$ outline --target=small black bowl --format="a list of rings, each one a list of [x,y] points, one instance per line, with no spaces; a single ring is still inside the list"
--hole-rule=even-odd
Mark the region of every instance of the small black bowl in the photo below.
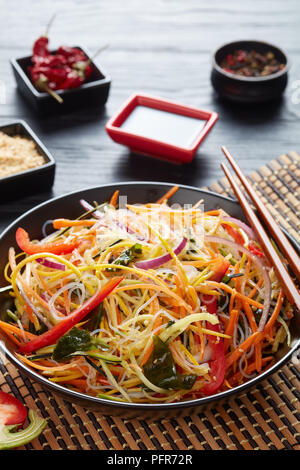
[[[40,92],[36,89],[31,80],[28,69],[32,64],[30,56],[20,58],[11,60],[11,64],[18,88],[20,92],[39,114],[44,114],[63,113],[91,105],[95,106],[103,106],[106,102],[108,97],[111,81],[109,76],[93,62],[91,63],[92,73],[88,80],[84,84],[79,87],[68,90],[57,90],[56,93],[63,98],[63,103],[59,103],[51,96],[45,92]],[[83,51],[86,56],[90,58],[89,54],[82,47],[74,46]],[[55,51],[50,52],[55,53]]]
[[[0,127],[0,131],[10,136],[17,136],[25,137],[35,142],[39,154],[44,157],[45,161],[43,165],[8,176],[0,178],[0,197],[1,201],[6,201],[15,199],[22,196],[40,192],[48,191],[53,185],[55,173],[55,161],[53,157],[29,126],[23,121],[18,121]]]
[[[276,99],[280,97],[287,85],[289,64],[287,56],[282,50],[275,46],[264,42],[251,40],[245,40],[241,41],[237,41],[226,44],[219,48],[213,55],[213,66],[211,74],[211,81],[214,88],[221,97],[227,99],[237,102],[244,103],[257,103],[264,102]],[[239,49],[250,51],[254,50],[261,53],[273,52],[276,59],[286,66],[281,70],[271,75],[256,77],[248,77],[232,74],[222,69],[220,64],[227,54],[230,54]]]

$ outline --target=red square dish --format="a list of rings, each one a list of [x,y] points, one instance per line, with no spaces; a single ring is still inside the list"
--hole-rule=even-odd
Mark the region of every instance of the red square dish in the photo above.
[[[202,110],[189,106],[183,105],[173,101],[139,93],[131,96],[107,123],[105,128],[110,137],[118,143],[129,147],[131,151],[169,160],[175,163],[187,163],[191,161],[200,144],[207,135],[217,120],[218,114],[211,111]]]

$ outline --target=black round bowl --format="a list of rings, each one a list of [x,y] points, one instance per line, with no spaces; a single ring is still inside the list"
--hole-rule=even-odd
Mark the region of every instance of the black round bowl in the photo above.
[[[295,316],[291,330],[292,343],[290,349],[286,346],[278,350],[276,364],[257,377],[233,389],[208,397],[176,403],[162,404],[119,403],[86,395],[82,393],[70,390],[56,383],[51,382],[19,360],[15,355],[15,346],[5,336],[0,334],[0,349],[6,356],[20,371],[52,392],[61,395],[64,399],[81,405],[87,408],[99,410],[104,414],[132,418],[137,416],[149,419],[157,419],[166,417],[187,415],[211,406],[217,402],[223,402],[260,382],[285,364],[300,345],[300,322]],[[30,233],[31,238],[42,238],[41,228],[46,220],[62,217],[74,218],[83,213],[78,201],[82,198],[91,201],[106,201],[116,189],[120,189],[120,195],[127,196],[129,203],[143,203],[155,201],[173,186],[168,183],[144,182],[133,183],[129,182],[101,186],[72,193],[53,199],[34,208],[20,217],[5,230],[0,237],[0,287],[7,285],[3,273],[7,260],[8,249],[11,245],[17,248],[15,240],[15,234],[17,227],[21,226]],[[242,211],[237,202],[217,194],[186,186],[180,186],[179,190],[172,198],[171,203],[194,204],[201,199],[204,199],[205,210],[222,208],[234,217],[246,221]],[[5,313],[9,296],[0,293],[0,318]],[[299,253],[300,247],[289,237]]]
[[[244,103],[259,103],[277,99],[280,97],[287,85],[289,64],[287,56],[282,50],[275,46],[264,42],[251,40],[244,40],[242,41],[237,41],[226,44],[219,48],[213,55],[213,65],[211,75],[211,81],[214,88],[221,97],[227,99],[237,102]],[[270,75],[258,77],[249,77],[239,76],[228,72],[222,69],[220,65],[225,56],[239,49],[248,50],[246,51],[254,50],[261,53],[273,52],[276,59],[286,66],[280,71]]]

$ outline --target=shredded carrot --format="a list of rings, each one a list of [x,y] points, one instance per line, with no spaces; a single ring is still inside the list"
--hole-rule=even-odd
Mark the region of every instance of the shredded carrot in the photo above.
[[[144,355],[144,356],[141,362],[141,366],[142,366],[147,362],[151,355],[153,350],[153,343],[152,341],[148,348]]]
[[[260,332],[256,331],[258,332],[255,332],[250,336],[234,351],[226,358],[226,367],[228,368],[241,357],[241,355],[245,352],[251,347],[253,343],[256,343],[262,339],[264,335]]]
[[[185,307],[188,312],[193,313],[194,313],[192,309],[189,304],[187,304],[184,300],[164,286],[152,285],[151,283],[150,287],[151,289],[164,292],[165,293],[172,298],[178,301],[179,305]],[[115,293],[134,289],[149,289],[149,284],[137,284],[133,285],[117,287],[114,291]]]
[[[257,286],[258,288],[262,286],[263,282],[263,281],[262,277],[261,280],[260,278],[257,284],[258,285],[254,287],[250,293],[248,297],[250,298],[254,298],[252,297],[256,294],[257,290]]]
[[[234,331],[234,329],[238,321],[239,316],[239,312],[237,309],[233,309],[230,313],[230,318],[225,331],[225,334],[232,336]],[[230,343],[230,340],[226,339],[225,339],[224,344],[225,352],[228,348]]]
[[[16,336],[8,330],[4,330],[2,327],[2,329],[7,337],[15,344],[18,346],[21,346],[22,342],[18,340]]]
[[[48,303],[39,295],[30,287],[24,282],[23,278],[20,277],[19,280],[26,294],[28,294],[36,299],[42,306],[48,310]]]
[[[175,283],[177,288],[177,295],[181,298],[183,298],[183,292],[181,287],[182,283],[180,281],[179,277],[181,273],[180,274],[180,270],[178,270],[177,275],[174,276]],[[183,318],[186,314],[184,307],[180,306],[178,310],[179,316],[181,318]]]
[[[116,309],[117,321],[118,326],[121,322],[121,317],[119,309],[117,305],[116,304]]]
[[[216,209],[218,210],[213,210],[204,212],[204,215],[209,216],[218,216],[220,214],[220,210]]]
[[[116,190],[113,194],[110,200],[110,205],[114,206],[115,207],[116,207],[119,194],[119,190]]]
[[[83,379],[79,378],[77,379],[70,379],[65,381],[66,384],[72,385],[77,389],[78,389],[83,392],[86,392],[87,388],[87,383],[86,379]]]
[[[77,365],[81,360],[80,358],[70,363],[59,366],[54,365],[50,361],[48,366],[44,366],[39,364],[36,362],[30,360],[26,357],[20,354],[16,353],[16,355],[21,361],[34,368],[43,371],[49,371],[53,372],[65,370],[75,367],[77,367]]]
[[[162,317],[159,315],[158,315],[155,320],[153,326],[153,330],[155,330],[160,326],[162,325]],[[154,333],[157,334],[158,334],[158,332]]]
[[[3,321],[0,321],[0,329],[1,329],[5,332],[7,332],[15,334],[19,337],[23,339],[24,335],[27,339],[31,340],[37,337],[33,334],[24,330],[24,331],[14,325],[12,325]]]
[[[156,201],[157,204],[161,204],[169,199],[176,193],[179,188],[178,186],[174,186],[168,191],[160,198]]]
[[[264,330],[266,334],[271,335],[271,333],[273,326],[275,323],[279,315],[282,305],[284,297],[284,295],[283,290],[281,290],[278,296],[278,298],[276,304],[276,305],[270,318],[265,326]]]
[[[41,276],[37,271],[37,274],[38,278],[46,292],[52,297],[53,295],[53,293],[46,282],[44,281],[43,276]],[[56,302],[60,304],[60,305],[64,307],[65,305],[64,301],[59,295],[56,300]]]
[[[31,322],[34,324],[35,322],[35,320],[32,309],[29,305],[26,304],[25,307],[25,309]]]
[[[141,362],[141,366],[143,366],[148,360],[152,353],[153,349],[153,343],[152,341],[146,352]],[[162,316],[160,315],[158,315],[155,320],[153,326],[153,330],[155,330],[160,326],[162,325]],[[159,331],[158,331],[153,334],[158,335],[159,333]]]
[[[198,333],[195,337],[195,339],[199,338],[200,343],[199,347],[200,359],[201,362],[203,360],[205,348],[204,335],[201,322],[197,322],[196,325],[198,328]]]
[[[205,284],[209,286],[220,288],[231,294],[231,293],[235,293],[236,296],[257,308],[262,309],[264,305],[260,303],[238,292],[233,289],[228,285],[223,283],[219,283],[214,281],[207,280]],[[200,288],[196,288],[196,290],[198,289]]]
[[[79,227],[88,226],[86,227],[92,226],[98,221],[94,220],[90,220],[86,219],[82,220],[75,220],[65,219],[61,218],[63,219],[56,219],[53,221],[53,225],[54,229],[58,229],[66,227]]]
[[[243,375],[240,373],[242,372],[238,372],[229,379],[231,386],[233,386],[240,382],[243,378]],[[273,356],[268,356],[262,359],[262,368],[268,364],[269,363],[270,363],[274,360]],[[255,362],[248,366],[245,372],[249,375],[255,371],[256,370],[256,366]]]

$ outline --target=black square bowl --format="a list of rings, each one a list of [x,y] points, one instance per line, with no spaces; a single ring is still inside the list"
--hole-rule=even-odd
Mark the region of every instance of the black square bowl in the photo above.
[[[8,176],[0,178],[0,197],[1,201],[6,201],[15,199],[22,196],[32,194],[38,192],[44,192],[50,190],[54,182],[55,170],[55,161],[53,157],[29,126],[23,121],[18,121],[0,127],[0,131],[10,136],[19,136],[28,138],[34,142],[39,153],[44,157],[45,161],[43,165]]]
[[[11,63],[13,71],[19,91],[24,97],[39,114],[46,114],[63,113],[87,106],[91,105],[96,106],[103,106],[106,102],[108,97],[111,81],[109,76],[93,62],[91,63],[92,73],[88,80],[82,85],[76,88],[68,90],[56,90],[57,94],[62,97],[63,103],[59,103],[51,96],[45,92],[40,92],[36,89],[31,80],[28,69],[32,64],[30,56],[15,59],[11,59]],[[87,51],[77,46],[74,46],[83,51],[88,58],[90,57]],[[56,51],[50,51],[53,53]]]

